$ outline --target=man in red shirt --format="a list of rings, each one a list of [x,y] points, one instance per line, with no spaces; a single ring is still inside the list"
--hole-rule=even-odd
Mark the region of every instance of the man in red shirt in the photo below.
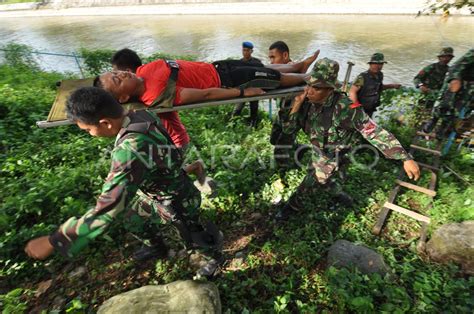
[[[304,83],[307,76],[306,71],[317,57],[319,50],[315,54],[301,62],[289,65],[270,65],[266,67],[242,66],[241,61],[235,60],[224,60],[213,63],[195,62],[179,60],[175,63],[179,69],[174,90],[173,104],[178,105],[197,102],[232,98],[246,96],[253,96],[265,93],[261,89],[256,87],[266,88],[287,87]],[[152,105],[157,98],[164,93],[172,72],[172,68],[166,60],[157,60],[137,68],[136,74],[118,71],[105,73],[96,78],[94,85],[103,88],[111,93],[119,102],[124,103],[136,98],[148,106]]]

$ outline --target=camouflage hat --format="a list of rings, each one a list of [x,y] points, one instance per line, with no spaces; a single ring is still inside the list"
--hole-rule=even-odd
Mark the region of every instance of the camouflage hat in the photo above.
[[[450,56],[454,57],[453,52],[453,48],[451,47],[445,47],[441,49],[438,55],[438,57],[445,56]]]
[[[370,61],[367,63],[374,63],[378,64],[387,63],[384,59],[384,55],[381,53],[374,53],[371,57]]]
[[[339,65],[336,61],[326,58],[324,58],[317,61],[314,66],[310,77],[307,81],[307,85],[314,87],[324,87],[337,88],[338,84],[337,83],[337,78],[339,69]]]

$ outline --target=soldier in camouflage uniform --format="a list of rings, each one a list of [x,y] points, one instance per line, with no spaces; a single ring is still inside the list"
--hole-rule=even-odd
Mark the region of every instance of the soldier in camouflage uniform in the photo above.
[[[355,104],[344,94],[337,90],[337,77],[340,65],[335,61],[325,58],[316,62],[309,81],[304,93],[296,97],[292,105],[290,117],[283,130],[290,133],[301,128],[309,136],[313,150],[312,159],[309,166],[310,170],[288,202],[281,208],[276,217],[279,221],[287,219],[293,212],[302,209],[303,196],[331,189],[331,176],[338,170],[341,158],[350,151],[355,142],[355,134],[358,133],[370,143],[382,152],[385,157],[403,161],[404,168],[409,178],[419,179],[419,167],[404,149],[395,137],[375,123],[364,111],[361,104]]]
[[[429,65],[425,67],[415,76],[414,81],[414,85],[422,92],[423,96],[420,100],[419,105],[425,108],[430,109],[432,108],[434,103],[437,98],[442,85],[449,67],[448,65],[454,56],[453,53],[453,49],[450,47],[446,47],[441,49],[441,50],[437,57],[439,61],[435,63]]]
[[[290,169],[294,169],[298,168],[297,160],[301,160],[305,151],[304,146],[297,143],[297,130],[291,134],[287,132],[282,132],[283,124],[288,121],[292,99],[278,99],[277,102],[279,109],[272,124],[272,128],[270,138],[270,143],[275,146],[273,154],[276,167],[278,170],[281,180],[285,183],[285,173]],[[270,46],[269,51],[269,57],[272,64],[286,64],[293,63],[289,57],[289,50],[287,45],[283,42],[277,41]],[[315,54],[316,57],[320,54],[318,49]],[[298,154],[296,160],[292,157]]]
[[[367,114],[371,117],[376,110],[379,105],[380,107],[380,99],[382,91],[386,89],[397,89],[402,86],[399,84],[383,84],[383,80],[384,76],[382,70],[383,66],[386,62],[382,53],[374,53],[368,63],[369,65],[369,70],[361,73],[357,76],[352,85],[350,91],[350,99],[356,104],[360,103]]]
[[[437,131],[438,138],[444,137],[452,129],[453,124],[462,112],[465,120],[469,118],[472,114],[474,103],[474,49],[471,49],[454,63],[447,74],[440,92],[439,98],[435,103],[433,109],[433,118],[424,127],[424,132],[431,132],[440,118],[441,124]]]
[[[30,240],[25,249],[28,255],[37,259],[45,259],[55,250],[67,257],[74,257],[91,241],[101,234],[115,221],[119,221],[129,230],[137,234],[142,234],[146,231],[154,233],[157,239],[156,243],[160,243],[159,224],[170,222],[177,227],[188,248],[196,245],[195,238],[200,238],[200,242],[207,241],[208,248],[216,249],[220,240],[216,234],[207,233],[201,226],[198,221],[201,198],[200,194],[182,168],[182,158],[157,116],[149,111],[126,112],[110,94],[100,88],[87,87],[75,91],[68,100],[67,108],[68,116],[82,129],[94,136],[107,137],[116,137],[115,146],[113,150],[111,168],[95,207],[87,212],[81,217],[72,217],[63,224],[52,235]]]

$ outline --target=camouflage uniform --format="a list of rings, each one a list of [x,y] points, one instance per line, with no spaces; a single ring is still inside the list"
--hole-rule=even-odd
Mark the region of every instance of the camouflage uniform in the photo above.
[[[374,73],[369,72],[371,71],[366,71],[359,74],[352,84],[360,88],[357,93],[357,98],[362,105],[365,112],[371,117],[376,110],[376,109],[380,104],[380,100],[381,94],[383,90],[383,80],[384,76],[382,72]],[[371,56],[371,60],[367,63],[388,63],[384,59],[384,55],[381,53],[375,53]]]
[[[474,49],[471,49],[455,62],[450,69],[445,79],[438,99],[435,103],[433,110],[433,119],[429,126],[425,127],[425,131],[429,131],[440,118],[442,120],[439,132],[440,136],[444,135],[449,130],[463,108],[465,118],[472,114],[472,112],[474,105]],[[450,92],[449,87],[449,83],[453,80],[461,80],[462,84],[462,88],[459,92],[455,93]]]
[[[292,133],[301,128],[309,136],[313,151],[308,173],[296,191],[291,197],[288,204],[294,209],[301,208],[302,197],[311,193],[315,194],[323,188],[328,189],[331,176],[339,169],[341,157],[351,149],[355,142],[357,133],[382,152],[385,157],[398,160],[407,160],[411,158],[394,136],[375,123],[364,111],[360,105],[353,105],[351,100],[344,94],[336,90],[321,104],[314,104],[305,100],[299,111],[290,115],[288,123],[283,128],[284,132]],[[329,87],[336,88],[336,83],[339,66],[336,61],[325,58],[316,62],[308,85],[316,87]]]
[[[431,90],[425,94],[424,93],[418,104],[425,108],[432,108],[435,101],[443,84],[446,74],[449,69],[449,65],[436,62],[425,67],[415,76],[414,81],[415,88],[419,88],[423,85]],[[438,57],[445,56],[453,56],[453,49],[450,47],[446,47],[441,50]]]
[[[95,207],[87,212],[81,218],[73,217],[67,220],[55,233],[50,236],[50,242],[62,255],[73,257],[92,240],[101,234],[117,219],[129,230],[140,234],[152,222],[154,232],[158,231],[156,225],[178,219],[186,221],[188,225],[197,224],[201,199],[200,194],[182,168],[182,159],[156,115],[147,111],[140,111],[135,113],[130,112],[123,121],[122,128],[118,134],[112,154],[112,161],[111,168]],[[136,125],[146,123],[147,129],[146,134],[134,131]]]

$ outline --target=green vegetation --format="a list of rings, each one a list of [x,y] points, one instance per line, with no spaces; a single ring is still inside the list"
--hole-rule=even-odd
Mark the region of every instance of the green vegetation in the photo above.
[[[230,105],[221,107],[182,112],[181,116],[196,147],[194,155],[207,162],[209,173],[220,183],[217,197],[203,200],[204,216],[215,219],[226,235],[225,253],[230,258],[243,249],[247,256],[243,263],[229,263],[215,281],[220,291],[224,311],[228,313],[313,312],[431,312],[472,313],[474,306],[474,278],[463,276],[457,266],[435,264],[418,255],[415,249],[418,224],[398,214],[393,214],[383,235],[379,237],[373,236],[370,231],[397,175],[400,163],[383,159],[370,171],[351,165],[345,190],[355,198],[356,206],[352,208],[334,207],[323,193],[310,197],[305,212],[281,226],[275,225],[269,216],[275,209],[270,200],[280,197],[287,198],[305,174],[303,170],[293,170],[288,174],[289,190],[278,189],[277,176],[269,166],[272,156],[272,147],[269,143],[271,122],[264,118],[258,130],[252,130],[240,119],[229,120]],[[139,243],[133,238],[122,233],[119,224],[84,251],[77,260],[68,261],[57,255],[45,262],[31,261],[22,251],[29,238],[50,233],[71,215],[79,215],[93,205],[109,166],[108,151],[113,145],[112,140],[93,138],[73,126],[39,130],[34,123],[46,117],[55,95],[55,82],[63,77],[58,73],[43,73],[26,58],[22,63],[6,63],[0,66],[0,200],[0,283],[0,307],[6,313],[61,310],[76,313],[95,311],[102,302],[113,295],[147,284],[160,284],[193,277],[187,259],[178,256],[162,261],[132,262],[130,255]],[[355,270],[326,269],[325,258],[329,246],[339,238],[367,245],[381,253],[393,272],[390,276],[364,275]],[[432,211],[433,228],[448,222],[474,219],[473,199],[474,189],[447,172],[440,176],[438,194]],[[445,162],[469,180],[473,181],[474,165],[472,152],[463,151],[447,156]],[[385,93],[384,104],[395,103],[406,110],[416,101],[416,93],[408,91]],[[387,120],[386,125],[407,145],[414,130]],[[426,204],[426,198],[407,192],[399,200],[412,204]],[[52,288],[42,293],[38,289],[39,283],[53,278]],[[70,274],[80,266],[86,266],[86,273],[78,277]],[[107,59],[110,55],[90,52],[88,58]],[[89,68],[89,72],[100,71],[101,67]],[[211,163],[212,146],[216,148]],[[360,160],[371,157],[361,154]],[[7,60],[19,59],[9,55]]]
[[[39,2],[42,0],[0,0],[0,5],[5,4],[24,3],[31,2]]]

